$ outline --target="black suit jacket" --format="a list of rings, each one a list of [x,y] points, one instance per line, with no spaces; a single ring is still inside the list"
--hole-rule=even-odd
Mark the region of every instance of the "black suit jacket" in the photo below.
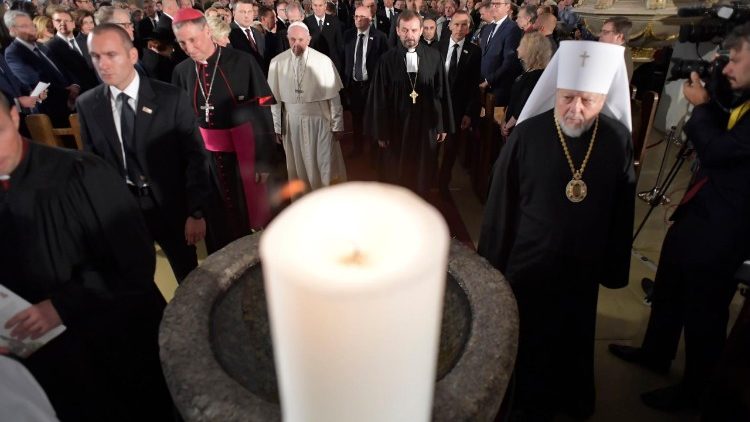
[[[340,21],[341,27],[344,32],[350,28],[354,26],[353,18],[354,14],[354,10],[351,4],[346,0],[337,0],[337,2],[335,5],[337,9],[337,13],[336,15]]]
[[[380,56],[388,50],[387,40],[385,35],[381,32],[370,28],[365,56],[365,65],[369,78],[373,78],[379,62]],[[353,78],[356,45],[358,40],[358,29],[352,28],[346,32],[344,38],[345,42],[344,46],[345,60],[343,79],[344,86],[349,86]]]
[[[92,62],[88,48],[87,41],[87,36],[80,32],[75,38],[77,43],[83,54],[83,56],[87,63],[89,67],[93,70],[95,70]]]
[[[81,92],[88,90],[99,84],[99,82],[93,70],[89,66],[84,56],[73,50],[69,44],[59,36],[55,36],[45,44],[50,52],[50,56],[61,71],[66,74],[73,83],[78,84],[81,88]]]
[[[342,48],[344,44],[340,25],[337,18],[329,15],[325,15],[322,31],[314,14],[304,19],[304,23],[308,26],[312,38],[310,46],[322,53],[326,55],[331,59],[341,76],[343,69]]]
[[[15,40],[5,49],[5,56],[8,66],[22,83],[31,89],[35,88],[40,81],[50,83],[47,99],[39,105],[39,111],[49,116],[55,127],[69,127],[68,119],[70,112],[67,105],[68,95],[66,88],[73,83],[66,75],[60,72],[64,69],[57,69],[16,40]],[[37,45],[42,52],[49,53],[45,45]]]
[[[151,187],[155,201],[165,217],[183,224],[187,216],[198,210],[204,210],[212,191],[209,176],[208,159],[189,99],[185,93],[177,87],[141,76],[137,102],[135,130],[136,153],[139,164]],[[110,99],[110,86],[103,84],[78,98],[77,105],[84,148],[98,155],[113,166],[121,174],[124,183],[125,172],[123,164],[121,145],[114,121]]]
[[[148,17],[144,17],[143,19],[138,22],[136,30],[138,38],[145,43],[145,39],[151,36],[155,29],[155,25]]]
[[[373,19],[373,25],[387,36],[388,36],[391,31],[392,23],[395,27],[395,22],[391,22],[382,12],[378,12]]]
[[[447,78],[450,86],[454,117],[458,127],[463,116],[468,116],[474,121],[478,118],[480,107],[480,94],[479,87],[480,81],[481,53],[481,49],[477,46],[471,43],[469,39],[465,38],[458,60],[456,71],[447,73]],[[443,63],[447,60],[453,43],[449,37],[440,41],[439,47]]]
[[[261,67],[265,75],[267,75],[270,62],[270,58],[266,59],[266,45],[265,36],[258,30],[254,28],[250,28],[256,44],[257,51],[253,49],[246,35],[240,27],[234,22],[230,23],[231,31],[229,35],[229,40],[232,47],[241,51],[245,51],[253,56]]]
[[[172,26],[172,19],[167,15],[162,13],[157,24],[156,31],[160,31],[161,33],[166,34],[166,37],[173,46],[174,48],[174,52],[172,55],[172,60],[175,66],[184,60],[188,58],[187,54],[185,53],[176,41],[175,35]]]
[[[517,48],[524,33],[513,20],[507,17],[497,30],[492,39],[488,41],[493,25],[485,25],[480,36],[482,48],[482,57],[481,70],[482,76],[489,84],[491,91],[496,97],[496,106],[506,106],[509,100],[512,83],[522,70],[517,54]]]

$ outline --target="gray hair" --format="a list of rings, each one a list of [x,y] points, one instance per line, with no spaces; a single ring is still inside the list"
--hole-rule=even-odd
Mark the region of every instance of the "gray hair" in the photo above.
[[[298,10],[300,14],[303,18],[304,20],[305,15],[305,11],[303,6],[297,1],[293,1],[287,4],[287,15],[288,13],[290,8]]]
[[[10,10],[5,13],[3,19],[5,25],[9,30],[15,27],[15,22],[18,17],[25,17],[31,19],[30,15],[24,12],[17,10]]]

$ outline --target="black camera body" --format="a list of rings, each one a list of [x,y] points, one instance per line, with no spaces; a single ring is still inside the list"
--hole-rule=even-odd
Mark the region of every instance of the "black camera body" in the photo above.
[[[701,7],[686,7],[678,9],[678,16],[684,18],[701,18],[697,22],[681,25],[679,32],[679,41],[692,43],[709,42],[713,42],[718,45],[724,37],[737,25],[750,20],[750,0],[733,1],[731,5],[719,5],[707,8]]]

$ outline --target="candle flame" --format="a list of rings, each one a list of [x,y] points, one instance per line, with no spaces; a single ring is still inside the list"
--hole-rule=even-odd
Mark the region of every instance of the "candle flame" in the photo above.
[[[291,200],[296,198],[305,192],[306,188],[305,183],[298,179],[294,179],[285,184],[278,190],[274,196],[273,204],[278,205],[283,203],[286,201]]]
[[[366,264],[366,260],[365,255],[360,252],[359,249],[354,249],[351,253],[341,258],[340,262],[345,265],[356,266],[363,266]]]

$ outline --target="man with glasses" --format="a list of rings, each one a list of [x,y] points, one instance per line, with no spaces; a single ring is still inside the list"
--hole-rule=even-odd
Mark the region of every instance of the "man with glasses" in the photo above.
[[[600,31],[599,41],[625,47],[625,60],[629,82],[632,78],[633,70],[633,63],[631,49],[626,45],[629,38],[629,33],[632,27],[632,23],[627,17],[619,16],[614,16],[605,20]]]
[[[49,49],[51,55],[61,71],[69,75],[74,82],[81,87],[81,93],[99,84],[93,71],[88,65],[83,53],[74,36],[75,23],[70,12],[66,9],[62,7],[58,7],[52,10],[52,16],[53,24],[57,32],[55,36],[44,45]]]
[[[496,119],[503,122],[502,114],[509,101],[510,91],[513,82],[522,70],[517,54],[517,50],[523,32],[508,16],[511,9],[510,0],[492,0],[490,11],[493,21],[484,27],[480,36],[480,41],[483,53],[481,67],[481,74],[483,82],[480,83],[480,87],[495,95],[495,105],[500,108],[496,110]]]
[[[23,12],[12,10],[5,13],[4,22],[14,40],[5,50],[5,56],[8,65],[14,74],[23,84],[32,89],[41,81],[50,83],[47,99],[39,105],[39,111],[49,116],[54,127],[69,127],[68,117],[81,88],[71,78],[52,58],[46,46],[37,43],[36,30],[29,15]]]

